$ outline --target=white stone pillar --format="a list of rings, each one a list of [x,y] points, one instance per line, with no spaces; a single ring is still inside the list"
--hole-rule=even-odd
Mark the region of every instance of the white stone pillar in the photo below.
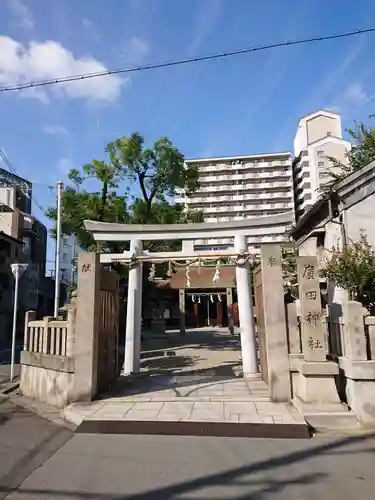
[[[240,328],[242,357],[243,371],[245,376],[259,373],[258,366],[258,361],[256,340],[251,288],[251,280],[248,263],[242,266],[240,262],[236,267],[237,294]],[[247,252],[248,250],[245,235],[236,234],[234,238],[235,252]]]
[[[128,284],[128,293],[125,342],[124,373],[126,375],[139,372],[139,367],[141,335],[141,321],[142,299],[142,269],[140,263],[129,269]],[[138,257],[142,251],[142,241],[138,240],[132,240],[130,246],[130,252]]]
[[[137,265],[137,279],[136,302],[136,307],[135,330],[134,363],[134,373],[140,373],[140,364],[141,342],[142,320],[142,299],[143,293],[142,288],[143,278],[142,280],[143,272],[143,264]],[[139,253],[142,254],[142,240],[139,247]]]

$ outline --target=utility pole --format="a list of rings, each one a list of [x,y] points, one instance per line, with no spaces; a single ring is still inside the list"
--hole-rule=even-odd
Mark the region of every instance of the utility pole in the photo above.
[[[19,291],[19,281],[21,277],[26,270],[28,266],[27,264],[21,264],[17,263],[15,264],[11,264],[11,269],[13,274],[15,278],[14,301],[13,314],[12,337],[11,355],[10,378],[10,382],[12,382],[14,377],[15,351],[16,345],[17,320],[18,301]]]
[[[76,260],[76,239],[75,235],[73,235],[72,252],[72,262],[71,279],[71,283],[74,287],[75,276]]]
[[[59,310],[60,290],[60,268],[61,246],[61,238],[62,220],[61,222],[62,202],[63,182],[58,180],[57,185],[57,211],[56,234],[56,246],[55,269],[55,289],[54,312],[54,317],[57,318]]]

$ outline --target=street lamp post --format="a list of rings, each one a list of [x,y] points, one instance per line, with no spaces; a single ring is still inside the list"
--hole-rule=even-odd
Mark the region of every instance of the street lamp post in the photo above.
[[[10,380],[12,383],[14,376],[15,353],[16,341],[17,316],[18,303],[19,287],[19,281],[21,277],[26,270],[28,266],[27,264],[21,264],[17,263],[15,264],[11,264],[11,269],[13,274],[15,278],[14,301],[13,318],[12,337],[11,358],[10,376]]]
[[[60,274],[61,262],[61,247],[62,225],[62,204],[63,182],[59,181],[57,184],[57,210],[56,233],[56,245],[55,268],[55,288],[54,311],[54,317],[57,318],[59,313],[60,293],[60,284],[61,278]]]

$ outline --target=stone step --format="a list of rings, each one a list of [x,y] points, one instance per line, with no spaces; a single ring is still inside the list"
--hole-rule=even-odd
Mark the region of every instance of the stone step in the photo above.
[[[270,396],[249,396],[229,397],[217,395],[215,396],[181,396],[177,397],[173,396],[170,397],[162,395],[158,396],[157,395],[150,398],[145,396],[136,397],[138,396],[132,397],[133,396],[107,398],[113,403],[118,402],[140,402],[144,401],[165,402],[230,402],[234,401],[239,402],[271,402]]]
[[[283,424],[251,423],[244,423],[188,421],[157,421],[93,420],[83,420],[76,430],[77,433],[112,434],[158,435],[166,435],[220,437],[261,438],[304,439],[309,439],[311,436],[307,425],[298,423]]]
[[[320,412],[304,413],[304,419],[313,430],[315,433],[320,433],[336,431],[340,432],[345,431],[351,431],[360,430],[361,427],[354,413],[350,411],[343,411],[341,412]]]

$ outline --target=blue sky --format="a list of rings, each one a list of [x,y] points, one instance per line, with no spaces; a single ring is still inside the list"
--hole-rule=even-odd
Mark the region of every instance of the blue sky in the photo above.
[[[364,119],[375,110],[374,59],[375,33],[339,40],[277,49],[220,60],[121,76],[114,76],[26,92],[0,93],[0,144],[19,173],[35,182],[34,194],[45,207],[56,202],[49,189],[38,184],[54,184],[65,177],[70,167],[78,167],[94,158],[103,159],[105,144],[111,140],[138,130],[150,142],[160,136],[167,136],[189,157],[243,154],[291,150],[295,131],[300,116],[321,107],[341,110],[344,126],[350,126],[354,119]],[[181,58],[371,26],[375,18],[375,3],[370,0],[358,0],[355,4],[346,0],[202,0],[106,0],[0,0],[0,87],[22,82]],[[41,212],[35,207],[35,214],[43,220]]]

